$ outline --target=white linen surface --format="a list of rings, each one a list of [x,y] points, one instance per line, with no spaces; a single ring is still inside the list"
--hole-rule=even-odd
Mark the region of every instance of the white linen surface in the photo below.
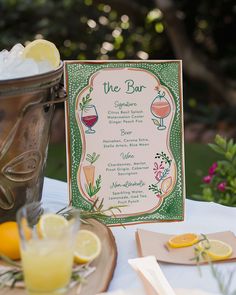
[[[186,200],[186,214],[184,222],[164,223],[156,223],[129,225],[125,229],[122,227],[112,227],[111,229],[114,235],[117,244],[118,254],[117,264],[114,275],[109,287],[109,291],[135,289],[142,289],[142,286],[136,274],[131,268],[128,263],[128,259],[137,257],[135,234],[136,229],[140,228],[153,231],[171,234],[175,234],[187,232],[204,233],[218,232],[223,231],[230,230],[236,234],[236,208],[231,208],[213,203],[201,202]],[[213,277],[209,266],[201,266],[201,277],[196,266],[184,266],[160,263],[161,268],[166,277],[173,288],[178,288],[201,289],[206,291],[215,293],[219,292],[216,281]],[[59,202],[63,206],[69,203],[67,183],[45,177],[42,202],[46,203],[51,200]],[[226,276],[232,271],[236,271],[236,263],[230,263],[216,264],[216,268]],[[232,282],[232,289],[236,291],[236,273]]]

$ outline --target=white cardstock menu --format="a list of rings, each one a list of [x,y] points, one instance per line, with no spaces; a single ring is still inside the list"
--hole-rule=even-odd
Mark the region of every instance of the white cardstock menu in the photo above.
[[[68,96],[66,109],[68,181],[70,196],[73,206],[86,210],[107,210],[105,221],[108,225],[116,225],[149,222],[172,221],[181,221],[184,217],[185,184],[184,176],[183,119],[182,82],[182,68],[181,61],[65,61],[65,83]]]

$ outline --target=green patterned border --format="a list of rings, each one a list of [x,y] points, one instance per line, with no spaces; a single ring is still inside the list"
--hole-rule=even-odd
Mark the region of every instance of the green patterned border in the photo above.
[[[166,221],[180,221],[184,219],[185,182],[184,177],[184,166],[183,125],[182,92],[182,70],[181,61],[156,61],[150,62],[142,61],[102,62],[90,61],[92,62],[65,61],[65,82],[67,89],[68,98],[67,109],[67,133],[69,141],[67,153],[69,166],[68,168],[69,174],[69,178],[70,192],[73,206],[85,210],[89,210],[92,206],[81,194],[77,185],[77,172],[81,161],[82,147],[81,137],[75,116],[75,107],[77,95],[89,82],[90,77],[96,72],[102,69],[109,68],[137,68],[146,70],[153,74],[159,79],[161,84],[169,89],[173,97],[176,104],[176,110],[170,134],[170,148],[177,166],[177,180],[174,188],[167,198],[165,198],[162,204],[155,212],[136,216],[131,216],[123,218],[115,218],[107,217],[105,223],[111,225],[149,222]]]

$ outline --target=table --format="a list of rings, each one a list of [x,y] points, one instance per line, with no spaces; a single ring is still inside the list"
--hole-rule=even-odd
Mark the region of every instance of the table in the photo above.
[[[186,232],[206,233],[221,231],[230,230],[236,234],[236,208],[232,208],[224,206],[211,202],[202,202],[186,200],[186,213],[185,222],[139,224],[126,226],[126,228],[120,227],[113,227],[111,228],[116,240],[118,252],[118,257],[117,264],[114,275],[109,287],[109,291],[121,289],[137,289],[142,288],[141,284],[136,274],[131,268],[128,263],[128,259],[137,257],[135,238],[135,232],[137,228],[160,232],[164,233],[175,234]],[[161,267],[169,282],[175,288],[199,288],[209,292],[213,292],[217,293],[218,289],[216,281],[213,277],[210,268],[206,265],[201,267],[202,276],[200,276],[197,267],[193,266],[185,266],[173,265],[161,263]],[[43,203],[52,200],[56,201],[63,206],[68,204],[68,190],[67,183],[56,180],[45,178],[43,193]],[[236,271],[236,263],[230,263],[218,264],[217,268],[225,275],[232,271]],[[236,290],[236,274],[232,282],[232,289]]]

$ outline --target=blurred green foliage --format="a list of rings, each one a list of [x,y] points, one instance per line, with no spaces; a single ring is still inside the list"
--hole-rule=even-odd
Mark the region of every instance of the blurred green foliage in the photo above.
[[[19,42],[24,44],[36,38],[44,38],[50,40],[56,44],[60,51],[62,59],[170,59],[175,58],[172,46],[169,41],[162,11],[156,5],[154,0],[68,0],[0,0],[0,48],[10,49],[15,43]],[[176,13],[178,18],[183,21],[190,41],[206,58],[214,61],[217,70],[221,71],[225,77],[236,78],[236,51],[234,34],[236,30],[236,5],[234,0],[217,0],[213,1],[199,0],[173,0],[177,7]],[[222,100],[204,85],[198,82],[190,81],[186,75],[184,80],[185,100],[185,111],[191,114],[190,121],[201,121],[213,128],[219,120],[228,120],[230,124],[234,124],[235,110],[228,110],[227,105],[222,104]],[[208,109],[204,106],[208,103]]]
[[[0,48],[9,48],[17,42],[24,43],[40,37],[53,41],[59,48],[63,59],[96,59],[100,58],[121,59],[148,59],[173,58],[172,48],[168,40],[161,10],[156,7],[154,1],[139,0],[135,1],[113,0],[108,1],[86,0],[0,0],[0,7],[1,15],[0,22]],[[234,0],[218,0],[214,1],[196,0],[191,1],[185,0],[176,0],[178,17],[184,21],[190,40],[210,57],[220,63],[225,73],[235,76],[236,55],[234,38],[236,6]]]
[[[157,7],[154,0],[32,0],[0,0],[0,49],[9,49],[16,43],[26,44],[34,39],[44,38],[54,42],[60,51],[62,59],[175,59],[173,48],[168,38],[167,30],[164,20],[163,12]],[[236,21],[236,5],[235,0],[217,0],[213,1],[199,0],[173,0],[177,7],[176,13],[178,18],[182,20],[191,44],[204,54],[206,59],[211,59],[214,63],[217,71],[223,73],[224,77],[236,79],[236,48],[235,43]],[[227,120],[231,124],[235,124],[235,109],[229,108],[202,83],[191,81],[184,75],[184,100],[186,119],[198,121],[214,128],[218,122]],[[202,145],[186,145],[187,195],[199,192],[199,186],[203,175],[211,161],[218,160],[208,148]],[[48,160],[47,175],[56,178],[65,179],[65,159],[60,156],[64,151],[64,147],[58,147],[54,146]]]

